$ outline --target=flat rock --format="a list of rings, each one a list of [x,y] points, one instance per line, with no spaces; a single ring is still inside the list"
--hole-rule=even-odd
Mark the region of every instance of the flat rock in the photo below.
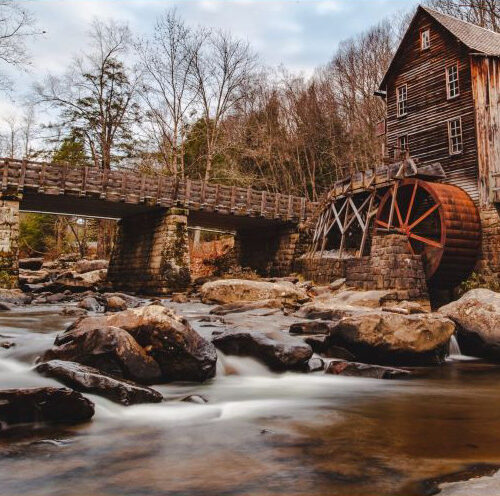
[[[76,390],[100,395],[122,404],[127,405],[150,402],[151,403],[161,402],[163,398],[162,394],[155,390],[126,380],[108,375],[92,367],[86,366],[73,362],[58,360],[52,360],[37,365],[36,370],[43,375],[54,378],[66,385]]]
[[[216,347],[225,353],[231,355],[250,356],[258,359],[265,363],[271,368],[277,370],[304,369],[313,353],[311,347],[302,340],[297,338],[293,338],[285,333],[279,331],[267,333],[257,331],[235,330],[230,330],[214,336],[212,340]]]
[[[209,314],[220,315],[225,315],[233,313],[240,313],[263,308],[269,309],[272,308],[281,308],[283,305],[282,301],[278,299],[269,299],[271,300],[266,300],[251,302],[240,302],[228,303],[221,305],[219,305],[211,310]]]
[[[83,298],[78,304],[79,307],[88,311],[95,312],[103,312],[105,309],[104,305],[99,302],[96,298],[91,296],[86,296],[88,297]]]
[[[452,319],[457,325],[457,338],[463,354],[491,359],[500,362],[500,293],[485,289],[475,289],[468,292],[459,299],[440,308],[439,313]]]
[[[444,361],[450,339],[455,329],[454,322],[440,314],[426,314],[406,315],[384,312],[374,311],[344,318],[331,329],[327,342],[327,346],[334,345],[344,347],[356,356],[358,360],[369,363],[400,364],[437,364]]]
[[[94,404],[80,393],[67,388],[43,387],[39,388],[13,389],[0,390],[0,430],[6,427],[17,424],[46,422],[51,423],[78,423],[88,421],[94,414]]]
[[[100,270],[108,268],[108,261],[100,259],[95,260],[81,259],[76,262],[73,266],[74,271],[81,274],[93,271]]]
[[[331,321],[313,320],[309,320],[302,322],[298,322],[291,325],[289,329],[289,333],[298,335],[303,334],[325,334],[329,333],[330,329],[334,325]]]
[[[388,379],[401,378],[412,374],[408,371],[403,369],[353,362],[342,360],[331,360],[325,371],[325,373],[329,374],[356,377],[360,377],[380,379]]]
[[[22,305],[29,304],[32,300],[31,296],[18,289],[0,289],[0,302],[15,305]]]
[[[200,289],[201,298],[204,303],[216,303],[221,304],[245,301],[257,301],[278,299],[285,302],[294,303],[301,303],[307,301],[309,298],[306,292],[290,282],[286,281],[272,282],[252,280],[236,279],[224,279],[205,283]]]
[[[19,269],[25,269],[29,270],[36,271],[40,270],[43,266],[44,260],[42,257],[33,257],[31,258],[23,258],[19,259]]]

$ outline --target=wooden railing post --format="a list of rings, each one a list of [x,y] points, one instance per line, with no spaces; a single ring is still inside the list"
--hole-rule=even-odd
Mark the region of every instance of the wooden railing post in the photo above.
[[[265,211],[266,203],[267,192],[265,191],[263,191],[261,195],[261,202],[260,215],[263,216],[265,215]]]
[[[235,207],[236,193],[236,187],[232,185],[231,190],[230,209],[231,214],[233,212]]]
[[[27,160],[23,160],[21,165],[21,169],[17,190],[18,188],[18,192],[21,192],[23,190],[24,186],[26,172],[27,164]]]

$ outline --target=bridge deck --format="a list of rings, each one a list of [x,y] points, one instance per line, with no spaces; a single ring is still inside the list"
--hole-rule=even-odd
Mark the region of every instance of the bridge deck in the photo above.
[[[2,159],[1,186],[2,193],[23,195],[24,210],[112,217],[118,218],[153,207],[170,207],[177,206],[197,212],[213,213],[228,216],[251,217],[284,222],[299,222],[311,215],[317,204],[307,201],[306,198],[232,186],[228,186],[189,179],[181,180],[165,175],[150,175],[121,170],[103,170],[93,167],[76,167],[67,165],[6,158]],[[102,208],[103,203],[107,203],[107,208]]]

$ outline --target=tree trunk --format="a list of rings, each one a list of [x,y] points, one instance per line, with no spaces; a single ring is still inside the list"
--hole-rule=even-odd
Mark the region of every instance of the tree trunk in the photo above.
[[[106,219],[98,219],[97,224],[97,251],[96,255],[98,259],[109,259],[111,253],[115,230],[116,223],[114,220]]]

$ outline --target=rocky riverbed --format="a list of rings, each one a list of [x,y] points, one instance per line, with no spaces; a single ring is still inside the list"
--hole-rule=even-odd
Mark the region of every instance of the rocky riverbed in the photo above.
[[[437,312],[430,312],[426,302],[400,302],[392,292],[357,292],[345,287],[342,281],[321,288],[290,278],[275,280],[221,280],[198,285],[189,293],[162,299],[148,299],[112,292],[103,279],[84,275],[105,269],[104,263],[66,261],[63,267],[31,267],[29,276],[34,280],[40,271],[53,271],[43,282],[23,281],[25,292],[5,291],[1,293],[0,330],[0,475],[2,494],[53,495],[118,494],[387,495],[464,494],[469,486],[474,494],[489,494],[498,483],[500,424],[499,367],[495,361],[498,334],[498,294],[478,289]],[[463,346],[484,358],[466,357],[448,349],[455,335]]]

